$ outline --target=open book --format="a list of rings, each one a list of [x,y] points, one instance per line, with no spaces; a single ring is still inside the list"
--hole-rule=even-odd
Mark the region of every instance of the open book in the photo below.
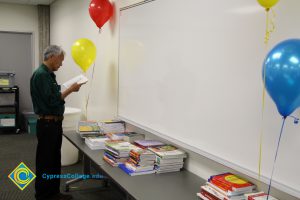
[[[81,74],[71,79],[64,83],[63,84],[64,87],[67,88],[68,88],[73,84],[77,82],[78,84],[85,83],[88,81],[88,78]]]

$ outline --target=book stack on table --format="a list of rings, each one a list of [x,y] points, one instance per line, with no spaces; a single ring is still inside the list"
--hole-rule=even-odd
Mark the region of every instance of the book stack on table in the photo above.
[[[229,172],[225,173],[211,176],[206,184],[207,185],[201,186],[201,188],[200,193],[197,193],[197,196],[204,200],[246,200],[246,198],[245,194],[252,193],[256,187],[254,184],[233,174]]]
[[[94,150],[101,149],[105,149],[105,141],[110,139],[108,137],[104,135],[103,136],[99,135],[101,136],[94,136],[86,137],[85,139],[85,143],[90,149]]]
[[[144,140],[144,139],[142,140],[136,140],[135,139],[134,144],[143,149],[145,149],[151,147],[155,147],[164,145],[166,144],[162,142],[157,140],[146,140],[148,139]]]
[[[136,146],[128,142],[127,142],[120,140],[106,140],[105,143],[105,152],[103,158],[106,162],[115,167],[122,163],[124,163],[129,158],[129,154],[130,150],[137,148]]]
[[[138,147],[130,151],[130,157],[124,164],[120,164],[119,167],[120,168],[129,175],[132,176],[138,175],[149,174],[155,173],[154,167],[155,157],[156,157],[154,153],[146,149],[142,149]]]
[[[77,129],[77,133],[83,138],[89,137],[102,136],[105,134],[101,132],[100,127],[98,123],[99,122],[93,121],[79,121],[78,124]]]
[[[93,150],[100,149],[105,149],[103,159],[109,164],[114,167],[118,166],[125,172],[131,176],[146,174],[157,173],[176,172],[183,168],[184,160],[186,157],[186,153],[171,145],[167,145],[161,141],[155,140],[146,140],[144,134],[132,132],[124,132],[125,128],[125,124],[123,121],[115,120],[112,120],[103,122],[87,121],[80,121],[78,124],[78,132],[85,140],[86,145]]]
[[[125,132],[124,135],[125,135],[123,139],[123,140],[128,142],[133,143],[137,140],[143,140],[145,139],[145,135],[141,133],[131,132]]]
[[[163,146],[151,147],[147,148],[154,153],[156,154],[156,158],[155,167],[156,173],[160,173],[173,172],[180,171],[181,168],[183,168],[184,160],[185,157],[186,159],[186,153],[183,151],[174,146],[170,145],[161,145]]]
[[[140,133],[132,132],[121,132],[119,133],[108,133],[107,136],[112,140],[122,140],[132,143],[136,141],[137,140],[143,140],[145,139],[145,135]]]
[[[106,120],[108,121],[103,121],[99,122],[99,125],[101,129],[105,134],[112,133],[118,133],[125,132],[125,122],[120,120]]]

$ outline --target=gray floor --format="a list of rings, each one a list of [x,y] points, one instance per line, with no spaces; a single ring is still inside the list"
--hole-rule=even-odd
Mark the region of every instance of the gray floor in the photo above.
[[[35,135],[31,135],[26,133],[18,134],[0,133],[0,200],[34,200],[34,181],[29,185],[22,191],[7,177],[12,171],[16,167],[21,163],[19,162],[23,162],[35,173],[35,159],[36,143],[37,143]],[[71,188],[69,194],[73,194],[74,200],[94,200],[98,199],[105,200],[119,200],[124,199],[121,191],[117,187],[112,184],[107,188],[103,188],[103,183],[99,180],[86,180],[74,184]],[[62,168],[62,174],[71,173],[81,173],[81,162],[71,166],[67,166]],[[64,182],[67,180],[61,180],[61,191],[64,191]],[[97,172],[92,171],[93,174]]]

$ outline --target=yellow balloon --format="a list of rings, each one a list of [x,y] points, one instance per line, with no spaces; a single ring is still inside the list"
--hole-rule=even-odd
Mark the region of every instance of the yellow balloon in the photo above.
[[[77,40],[73,43],[72,48],[71,50],[73,59],[76,63],[76,64],[80,66],[81,69],[85,72],[87,71],[90,66],[94,63],[96,56],[96,48],[94,44],[91,40],[84,38],[82,38]]]
[[[276,4],[278,4],[276,3],[280,0],[257,0],[260,5],[267,9],[268,9],[272,7]]]

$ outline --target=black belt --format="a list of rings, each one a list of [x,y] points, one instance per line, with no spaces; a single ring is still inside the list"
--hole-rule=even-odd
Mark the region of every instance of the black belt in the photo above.
[[[39,115],[38,119],[56,121],[61,121],[65,118],[63,116],[49,115]]]

